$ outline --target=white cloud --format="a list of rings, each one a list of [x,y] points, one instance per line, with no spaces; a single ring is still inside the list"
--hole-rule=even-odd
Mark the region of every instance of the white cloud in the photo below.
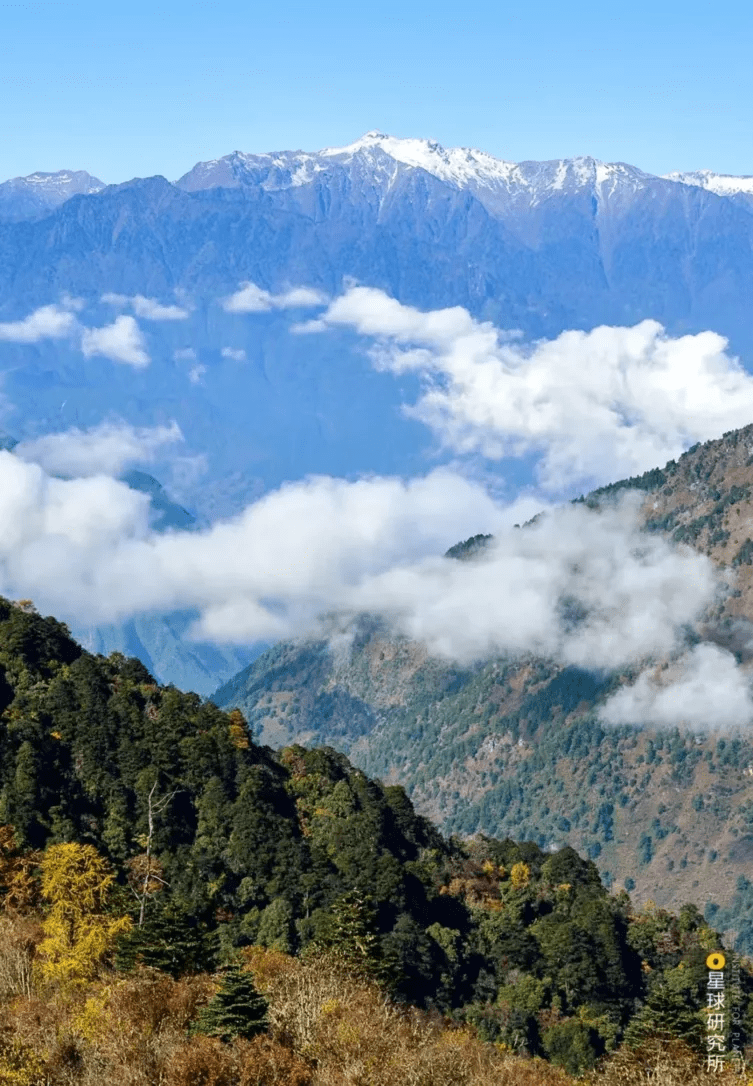
[[[56,481],[9,453],[0,455],[0,593],[32,597],[40,608],[82,622],[116,621],[143,611],[195,608],[201,613],[200,633],[209,639],[239,642],[342,632],[359,613],[379,615],[397,631],[423,641],[434,654],[465,663],[495,654],[535,653],[585,667],[611,667],[673,650],[680,629],[713,600],[718,582],[710,559],[637,531],[635,501],[629,498],[616,508],[596,513],[580,505],[559,510],[525,530],[506,527],[518,513],[497,505],[480,487],[444,469],[408,482],[388,477],[348,482],[327,477],[286,485],[250,504],[241,515],[200,532],[155,534],[144,528],[143,510],[127,489],[105,479],[99,490],[88,485],[92,480]],[[496,533],[496,543],[476,562],[461,562],[439,557],[451,543],[484,529]],[[97,526],[96,502],[101,499],[103,530]]]
[[[178,362],[195,360],[197,357],[196,351],[191,347],[186,348],[176,349],[173,353],[173,359]]]
[[[189,316],[189,310],[176,305],[164,305],[153,299],[140,295],[130,296],[113,293],[106,293],[101,298],[102,302],[112,304],[119,307],[131,307],[136,315],[147,320],[162,321],[183,320]]]
[[[0,323],[0,340],[19,343],[35,343],[48,338],[63,338],[73,333],[78,325],[74,314],[67,309],[56,305],[48,305],[39,308],[21,320],[10,322]]]
[[[224,347],[221,351],[221,357],[229,360],[241,362],[246,360],[246,353],[244,349],[236,349],[229,347]]]
[[[70,592],[62,585],[50,594],[70,613],[87,581],[91,592],[104,556],[115,553],[132,539],[146,538],[148,531],[148,497],[104,476],[64,481],[49,477],[39,465],[25,462],[10,453],[0,452],[0,507],[3,513],[0,528],[0,567],[4,584],[33,584],[44,598],[49,577],[70,578]],[[94,563],[87,572],[87,563]]]
[[[193,366],[192,366],[188,373],[189,381],[193,384],[197,384],[201,382],[201,379],[206,371],[206,367],[202,364],[198,364]]]
[[[407,412],[432,427],[444,444],[462,454],[479,453],[490,459],[539,453],[539,480],[548,491],[557,492],[575,484],[591,485],[642,472],[681,454],[689,445],[748,423],[753,415],[753,379],[726,350],[727,340],[711,331],[672,339],[655,321],[645,321],[633,327],[599,327],[590,332],[568,331],[553,340],[526,345],[512,340],[488,323],[477,322],[461,307],[425,312],[401,304],[375,288],[355,287],[333,301],[320,319],[296,327],[302,333],[344,325],[379,341],[370,353],[376,367],[396,373],[415,370],[428,382],[423,395]]]
[[[228,640],[282,635],[317,629],[321,615],[332,610],[370,570],[382,570],[403,556],[434,552],[456,539],[463,526],[480,522],[496,527],[500,518],[491,501],[476,486],[443,472],[406,484],[390,478],[351,483],[325,478],[288,485],[250,505],[241,516],[200,533],[150,535],[132,493],[120,484],[103,479],[101,492],[87,485],[97,480],[50,480],[38,465],[26,463],[11,454],[0,454],[0,591],[31,596],[42,609],[88,621],[110,621],[146,610],[168,610],[183,606],[200,608],[208,628]],[[103,521],[121,525],[120,533],[94,531],[96,517],[91,495],[101,493]],[[232,615],[244,616],[237,629]]]
[[[236,313],[262,312],[274,309],[297,308],[308,308],[326,305],[328,300],[327,296],[318,290],[306,287],[297,287],[275,295],[249,282],[244,282],[238,291],[223,300],[222,305],[227,312]]]
[[[143,368],[149,364],[150,359],[146,351],[144,337],[134,317],[127,315],[119,315],[112,324],[103,327],[84,330],[82,337],[82,352],[87,357],[95,355],[106,357],[113,361]]]
[[[434,654],[467,663],[497,655],[532,653],[584,668],[612,668],[672,649],[680,626],[693,621],[715,596],[718,579],[710,560],[689,550],[678,550],[657,536],[641,536],[636,523],[637,501],[630,495],[614,508],[595,514],[582,505],[558,509],[527,528],[500,533],[481,560],[471,563],[450,564],[432,558],[411,566],[396,566],[362,583],[353,597],[360,609],[384,614],[403,634],[424,642]]]
[[[712,644],[703,643],[696,646],[669,671],[644,671],[633,685],[620,688],[600,710],[600,717],[605,723],[648,725],[656,727],[685,728],[700,731],[728,730],[742,727],[753,722],[753,702],[747,677],[737,664],[732,654]]]
[[[150,462],[165,445],[182,440],[183,436],[177,423],[149,428],[136,428],[124,422],[106,422],[88,430],[73,428],[63,432],[48,434],[32,440],[21,442],[13,452],[23,460],[37,463],[50,473],[86,477],[99,474],[120,475],[130,464]]]

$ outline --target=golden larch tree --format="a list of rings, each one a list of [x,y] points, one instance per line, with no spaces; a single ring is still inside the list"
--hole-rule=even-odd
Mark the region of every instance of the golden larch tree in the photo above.
[[[130,917],[114,917],[104,912],[109,891],[115,877],[109,864],[92,845],[65,843],[49,847],[41,859],[41,893],[50,908],[42,925],[45,937],[39,948],[39,971],[45,980],[67,984],[80,983],[90,978],[118,935],[133,927]]]

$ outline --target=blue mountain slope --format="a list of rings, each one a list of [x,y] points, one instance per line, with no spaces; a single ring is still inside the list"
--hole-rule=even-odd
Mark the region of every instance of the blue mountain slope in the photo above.
[[[324,157],[308,180],[300,181],[294,155],[283,171],[244,155],[244,171],[231,187],[212,187],[213,171],[204,169],[202,184],[185,178],[176,186],[158,177],[110,187],[95,195],[74,197],[42,221],[0,225],[0,318],[14,320],[68,292],[87,301],[88,323],[111,321],[114,311],[98,302],[101,293],[142,294],[168,301],[178,289],[193,307],[188,321],[143,324],[153,364],[141,372],[97,358],[85,359],[65,342],[0,346],[6,393],[18,409],[17,430],[93,424],[114,408],[131,422],[154,423],[176,417],[193,450],[208,454],[208,474],[201,487],[215,487],[238,472],[247,474],[246,494],[308,471],[410,470],[429,444],[423,429],[399,417],[407,389],[373,370],[352,336],[296,337],[288,329],[296,314],[227,314],[219,302],[245,279],[274,291],[302,283],[335,294],[348,276],[384,289],[402,301],[424,307],[464,304],[476,315],[533,336],[555,335],[565,328],[657,318],[675,332],[715,328],[744,356],[753,350],[753,324],[746,301],[753,270],[753,216],[738,203],[710,191],[616,167],[600,180],[598,163],[522,164],[523,182],[503,190],[444,179],[369,145],[350,155]],[[205,372],[191,385],[188,366],[172,357],[190,347]],[[220,356],[223,347],[246,351],[245,364]],[[227,182],[224,164],[214,180]]]

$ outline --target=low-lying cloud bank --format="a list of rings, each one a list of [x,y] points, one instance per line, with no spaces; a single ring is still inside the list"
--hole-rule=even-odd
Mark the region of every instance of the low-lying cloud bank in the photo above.
[[[398,632],[423,641],[434,654],[466,664],[496,654],[534,653],[587,668],[610,668],[673,650],[680,630],[712,602],[719,587],[718,575],[708,558],[638,531],[634,495],[600,514],[579,505],[556,510],[525,530],[509,527],[517,512],[496,504],[482,488],[445,469],[408,482],[389,477],[350,482],[324,477],[287,485],[253,503],[239,516],[200,532],[159,534],[149,530],[147,500],[123,484],[102,476],[64,480],[52,478],[39,466],[6,452],[0,453],[0,592],[34,598],[40,608],[78,621],[111,622],[142,612],[194,608],[201,614],[199,634],[212,640],[242,642],[328,634],[346,629],[349,621],[365,611],[382,617]],[[440,557],[448,545],[468,534],[468,527],[494,531],[497,539],[478,561],[462,562]]]
[[[477,321],[462,307],[423,312],[402,304],[377,289],[358,286],[335,299],[320,318],[295,327],[299,334],[346,326],[377,341],[370,351],[375,366],[394,373],[414,371],[426,378],[425,392],[407,413],[430,426],[445,446],[461,454],[480,453],[491,460],[537,452],[539,482],[548,492],[560,492],[576,484],[589,487],[646,471],[680,455],[689,445],[747,424],[753,416],[753,379],[727,351],[727,340],[711,331],[673,338],[655,321],[646,320],[633,327],[598,327],[589,332],[567,331],[553,340],[527,344],[512,339],[489,323]]]
[[[500,505],[480,485],[447,468],[407,482],[396,478],[302,480],[269,493],[236,517],[200,532],[156,534],[149,527],[148,499],[110,478],[183,437],[176,426],[138,429],[109,422],[92,430],[49,435],[0,454],[0,592],[34,598],[39,607],[80,623],[115,622],[143,612],[193,608],[201,614],[195,633],[210,640],[244,642],[310,636],[345,637],[355,617],[366,612],[380,617],[397,632],[422,641],[437,656],[464,664],[499,655],[535,654],[583,668],[610,669],[684,651],[682,630],[706,609],[720,590],[721,576],[706,557],[639,532],[635,495],[598,514],[580,505],[557,509],[522,531],[510,526],[529,517],[544,500],[523,497],[512,507]],[[275,295],[248,282],[222,303],[230,314],[326,305],[321,318],[295,327],[301,333],[348,327],[369,338],[373,364],[395,374],[411,370],[425,378],[424,392],[406,411],[426,423],[451,450],[488,457],[536,455],[541,485],[552,495],[646,471],[680,454],[688,445],[748,423],[753,415],[753,379],[726,351],[726,340],[710,332],[672,339],[652,320],[630,328],[597,328],[527,345],[458,308],[422,313],[368,287],[353,287],[333,301],[305,286]],[[601,711],[604,722],[701,728],[742,726],[753,719],[748,680],[730,652],[702,644],[678,657],[666,675],[646,671],[612,696]],[[150,363],[146,341],[134,315],[122,313],[101,329],[80,324],[81,303],[65,300],[0,327],[0,341],[23,343],[77,337],[82,352],[140,368]],[[112,295],[104,299],[149,320],[183,320],[189,311],[144,297]],[[494,532],[496,540],[477,561],[457,563],[440,557],[448,546],[477,531]],[[204,370],[191,346],[173,352],[197,384]],[[243,361],[240,348],[223,348],[222,357]],[[183,457],[187,470],[201,470],[200,458]]]

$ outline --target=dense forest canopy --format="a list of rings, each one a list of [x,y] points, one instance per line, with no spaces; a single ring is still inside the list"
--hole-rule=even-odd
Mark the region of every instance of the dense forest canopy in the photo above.
[[[12,874],[71,842],[88,849],[113,871],[109,911],[130,918],[130,931],[113,934],[111,960],[123,971],[147,965],[175,978],[228,964],[242,947],[254,946],[289,955],[335,949],[399,1002],[436,1010],[472,1027],[480,1037],[524,1053],[544,1055],[577,1072],[622,1041],[664,1034],[702,1046],[705,958],[721,941],[695,906],[686,906],[678,916],[654,907],[635,913],[625,892],[610,895],[593,863],[567,848],[548,854],[535,844],[480,837],[471,840],[447,839],[414,809],[402,788],[371,780],[335,750],[289,746],[277,752],[255,744],[239,711],[226,713],[195,695],[157,685],[140,662],[115,654],[107,658],[83,652],[57,620],[40,617],[31,606],[0,599],[0,823],[12,828],[1,841],[0,894],[8,896]],[[744,1017],[750,1017],[750,976],[744,969],[740,999]]]

